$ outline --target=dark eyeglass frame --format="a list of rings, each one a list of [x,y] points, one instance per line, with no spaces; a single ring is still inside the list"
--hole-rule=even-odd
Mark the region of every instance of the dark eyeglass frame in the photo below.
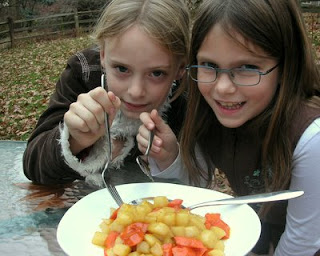
[[[193,65],[186,67],[187,73],[188,71],[188,75],[193,81],[197,82],[206,83],[210,83],[215,82],[217,78],[219,73],[228,73],[229,76],[231,81],[236,85],[241,86],[254,86],[260,83],[262,74],[263,75],[266,75],[270,73],[279,66],[279,63],[278,63],[273,67],[264,72],[258,70],[242,68],[236,68],[226,69],[216,68],[208,66],[200,65]],[[258,74],[259,75],[259,79],[257,83],[248,85],[246,84],[239,84],[233,81],[233,79],[232,72],[236,70],[240,70],[254,72]],[[191,71],[192,68],[202,68],[211,69],[216,71],[216,75],[214,79],[212,81],[206,82],[200,81],[192,76],[190,71]]]

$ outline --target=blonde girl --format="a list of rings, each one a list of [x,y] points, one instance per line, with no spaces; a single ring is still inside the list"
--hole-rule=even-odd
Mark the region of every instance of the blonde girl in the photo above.
[[[35,182],[45,184],[70,182],[76,179],[84,179],[91,184],[98,185],[102,184],[100,172],[105,162],[108,148],[105,136],[104,116],[108,114],[111,127],[112,147],[112,166],[119,169],[125,160],[133,160],[137,154],[141,154],[135,144],[135,137],[140,125],[139,116],[141,112],[151,112],[154,108],[165,118],[172,129],[178,134],[181,126],[183,115],[178,114],[184,111],[184,98],[172,92],[178,91],[177,86],[184,72],[189,44],[189,14],[187,8],[182,0],[113,0],[104,10],[97,24],[93,35],[99,47],[84,50],[71,57],[58,82],[48,108],[40,118],[36,128],[28,142],[27,148],[24,155],[24,171],[27,177]],[[106,82],[108,86],[108,92],[101,88],[100,78],[103,72],[106,76]]]

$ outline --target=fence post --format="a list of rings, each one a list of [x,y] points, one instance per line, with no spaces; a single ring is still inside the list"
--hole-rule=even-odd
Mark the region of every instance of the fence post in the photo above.
[[[74,9],[74,13],[75,27],[76,37],[78,37],[80,32],[79,29],[79,20],[78,13],[77,9]]]
[[[314,15],[312,15],[312,20],[311,27],[311,31],[312,41],[314,38],[314,21],[315,23],[314,19]]]
[[[10,47],[13,48],[15,43],[14,40],[14,26],[13,19],[11,17],[7,17],[9,30],[10,41],[11,43]]]

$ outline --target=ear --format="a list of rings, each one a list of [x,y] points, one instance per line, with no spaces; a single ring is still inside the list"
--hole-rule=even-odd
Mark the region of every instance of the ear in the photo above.
[[[186,70],[186,60],[185,62],[184,60],[180,62],[179,68],[177,72],[177,74],[175,80],[181,80],[181,79],[183,76]]]
[[[105,70],[105,53],[104,46],[100,48],[100,61],[101,65]]]

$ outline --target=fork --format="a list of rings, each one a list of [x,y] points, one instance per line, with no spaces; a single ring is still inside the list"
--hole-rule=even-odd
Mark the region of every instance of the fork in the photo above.
[[[112,184],[110,176],[110,172],[107,172],[107,174],[105,178],[105,174],[108,169],[109,164],[112,158],[112,150],[111,139],[109,123],[109,118],[107,113],[105,111],[105,121],[106,135],[108,142],[108,158],[101,175],[102,175],[102,179],[105,186],[108,190],[112,197],[120,207],[123,203],[123,201],[120,196],[114,185]],[[108,91],[108,87],[106,85],[105,78],[105,74],[102,74],[101,79],[101,84],[102,88]]]
[[[181,205],[182,209],[186,208],[190,210],[190,211],[201,207],[206,207],[220,205],[239,205],[253,203],[261,203],[287,200],[299,197],[303,195],[305,191],[295,190],[283,190],[281,191],[269,192],[263,193],[244,196],[225,198],[219,199],[215,199],[210,201],[206,201],[188,206],[188,207]],[[146,197],[133,200],[128,204],[138,205],[145,201],[153,201],[155,197]],[[169,201],[173,201],[170,198]]]
[[[145,154],[141,156],[137,156],[136,160],[140,168],[149,179],[153,182],[155,181],[151,175],[148,159],[149,152],[151,148],[154,136],[154,132],[152,131],[150,131],[149,134],[148,145]]]

